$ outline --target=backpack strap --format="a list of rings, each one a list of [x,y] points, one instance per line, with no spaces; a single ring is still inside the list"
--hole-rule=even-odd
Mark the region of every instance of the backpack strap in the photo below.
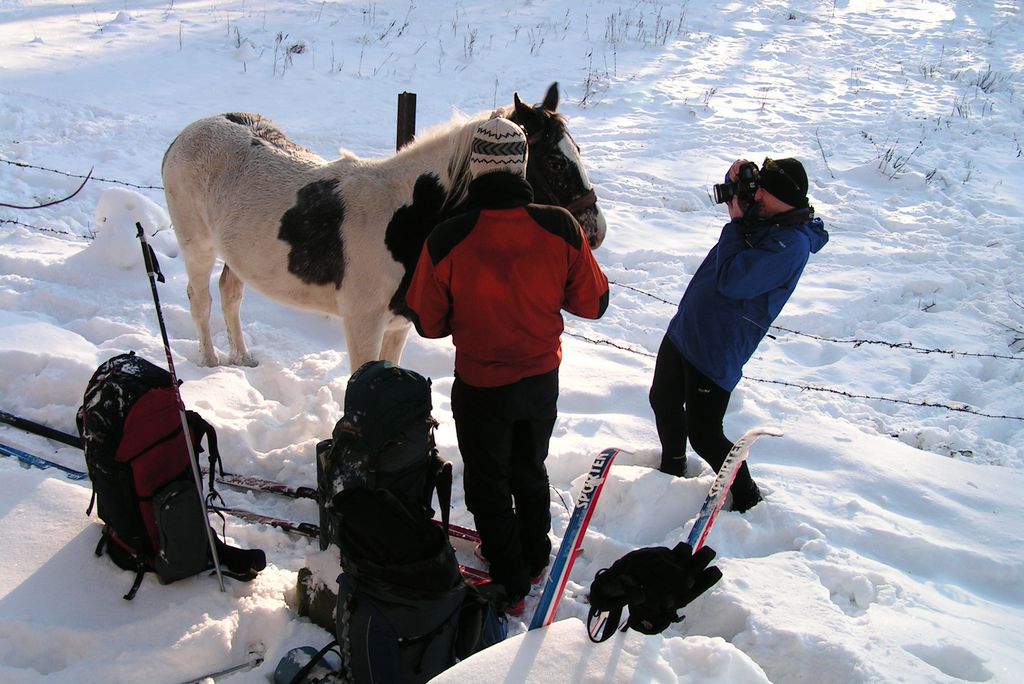
[[[126,569],[134,570],[136,574],[132,585],[128,593],[122,597],[126,600],[132,600],[135,596],[140,587],[147,569],[145,563],[141,557],[121,547],[118,547],[123,549],[120,555],[123,559],[117,564]],[[111,531],[109,525],[104,525],[102,529],[100,539],[96,547],[94,552],[97,557],[102,556],[109,543],[111,542]],[[130,562],[133,567],[123,567]],[[126,556],[130,556],[131,561],[127,561]]]
[[[451,494],[453,483],[453,468],[452,463],[441,458],[437,449],[434,435],[434,431],[439,423],[431,417],[427,417],[430,425],[429,438],[431,461],[428,472],[428,479],[426,489],[427,506],[429,509],[432,492],[436,491],[439,508],[444,531],[447,535],[449,531],[451,500]]]
[[[244,549],[227,544],[214,532],[214,538],[222,573],[234,579],[247,582],[253,580],[266,566],[265,552],[259,549]],[[218,443],[217,435],[213,426],[198,413],[192,410],[187,410],[186,415],[193,440],[201,448],[201,443],[205,438],[208,449],[208,490],[207,499],[211,504],[221,497],[214,486],[218,472],[222,477],[224,473]],[[223,514],[215,509],[210,508],[215,512],[224,520]],[[200,450],[196,449],[197,457]]]
[[[448,534],[450,518],[451,498],[451,494],[453,482],[453,467],[451,461],[442,461],[435,450],[435,457],[439,462],[435,476],[434,487],[437,493],[438,501],[442,523],[446,534]]]
[[[223,477],[223,468],[219,450],[216,432],[212,425],[205,420],[200,414],[192,410],[187,410],[186,414],[192,438],[198,446],[205,437],[208,446],[209,476],[208,489],[212,498],[215,494],[215,484],[218,468]],[[198,457],[199,450],[196,451]]]
[[[142,565],[141,560],[138,568],[136,571],[136,576],[132,586],[128,593],[123,596],[123,599],[128,600],[132,600],[135,596],[142,583],[146,570]]]

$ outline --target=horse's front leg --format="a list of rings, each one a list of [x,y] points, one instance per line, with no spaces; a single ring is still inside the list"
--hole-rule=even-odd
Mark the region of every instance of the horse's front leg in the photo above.
[[[244,283],[225,263],[219,279],[219,287],[222,311],[229,341],[230,351],[229,364],[254,367],[259,364],[251,355],[247,349],[242,331],[240,317],[240,308],[244,290]]]

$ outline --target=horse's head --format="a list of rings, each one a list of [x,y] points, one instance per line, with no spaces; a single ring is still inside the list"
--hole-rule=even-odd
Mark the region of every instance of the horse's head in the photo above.
[[[564,207],[575,217],[582,227],[591,248],[595,249],[602,244],[606,231],[606,221],[597,203],[595,191],[589,180],[581,158],[579,148],[567,130],[565,118],[556,112],[559,97],[557,83],[552,83],[541,105],[533,106],[523,103],[517,94],[514,95],[514,110],[508,117],[525,128],[529,145],[527,179],[533,188],[536,202]]]

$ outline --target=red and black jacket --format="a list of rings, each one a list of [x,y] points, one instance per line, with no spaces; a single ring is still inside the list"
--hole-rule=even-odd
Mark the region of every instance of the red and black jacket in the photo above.
[[[513,174],[499,172],[482,175],[470,184],[469,210],[436,226],[424,246],[406,297],[419,335],[435,339],[451,334],[456,348],[455,371],[462,381],[477,388],[502,386],[558,368],[561,357],[562,310],[589,319],[601,318],[608,305],[609,283],[593,256],[580,227],[568,211],[558,207],[532,204],[532,190],[525,180]]]

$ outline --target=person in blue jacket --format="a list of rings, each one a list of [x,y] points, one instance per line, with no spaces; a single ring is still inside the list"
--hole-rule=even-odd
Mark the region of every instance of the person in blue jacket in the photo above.
[[[828,234],[807,199],[808,182],[805,170],[797,159],[765,159],[756,178],[757,189],[748,203],[739,192],[728,202],[730,220],[723,228],[718,241],[692,277],[660,346],[649,396],[662,449],[660,471],[677,476],[685,474],[686,443],[717,472],[734,444],[724,435],[723,421],[731,394],[741,377],[743,368],[793,292],[811,253],[816,253],[828,242]],[[744,462],[732,486],[732,510],[744,512],[762,500],[761,494]],[[741,168],[751,163],[743,159],[735,161],[726,176],[726,182],[738,182]]]

